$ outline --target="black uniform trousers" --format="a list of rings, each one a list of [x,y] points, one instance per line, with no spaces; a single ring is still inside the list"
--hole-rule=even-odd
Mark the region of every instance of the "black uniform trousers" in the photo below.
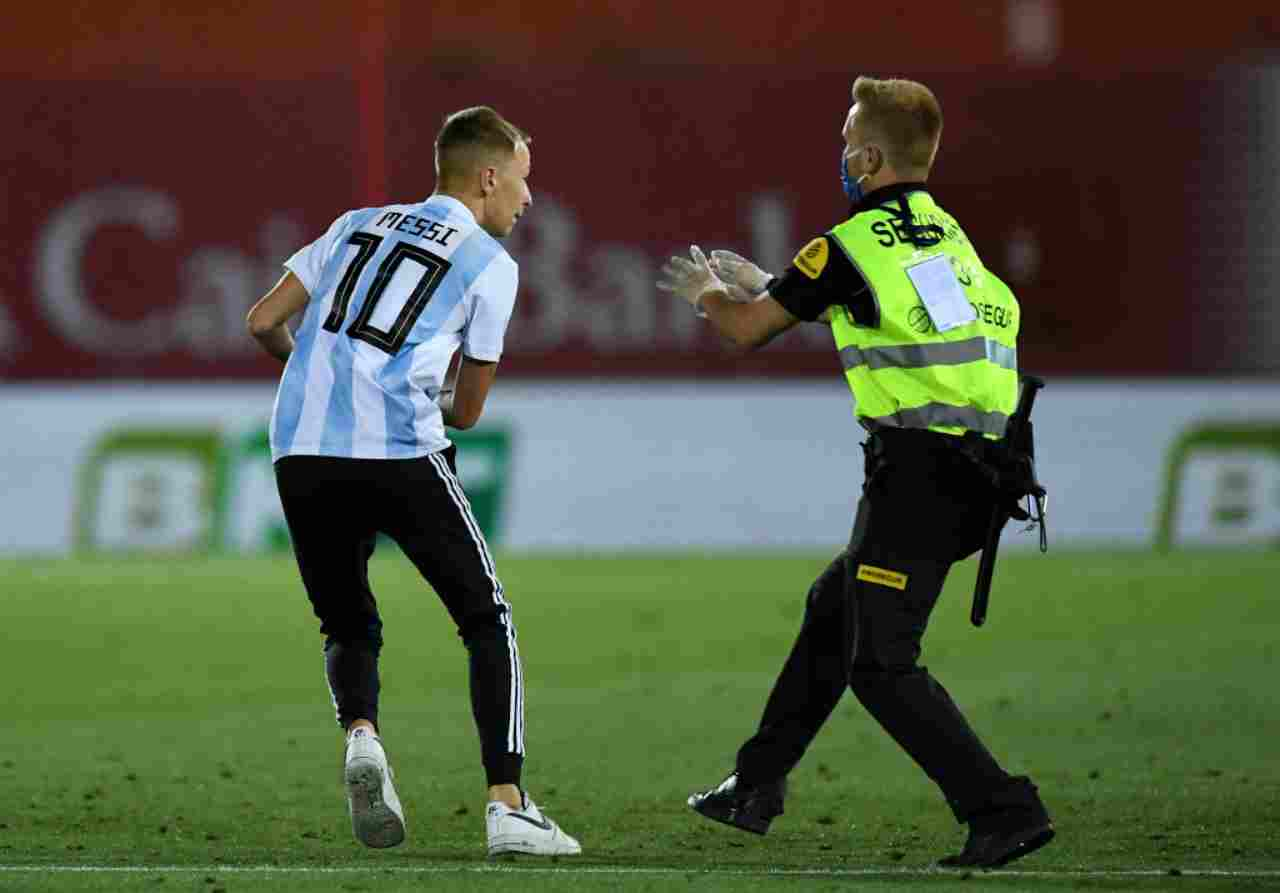
[[[941,684],[919,663],[922,636],[951,564],[981,549],[995,493],[974,462],[958,450],[959,439],[928,431],[894,430],[873,434],[865,445],[866,476],[849,547],[833,560],[810,588],[800,633],[769,698],[757,733],[741,747],[736,761],[741,781],[748,785],[781,779],[795,766],[848,687],[885,730],[939,786],[961,823],[1028,787],[1026,778],[1010,778],[982,743]]]
[[[416,459],[359,459],[294,455],[275,462],[277,483],[302,580],[325,637],[326,672],[339,723],[345,729],[358,718],[378,724],[378,657],[383,643],[382,624],[367,575],[378,532],[393,538],[442,600],[469,653],[471,701],[489,784],[519,784],[524,752],[523,677],[511,614],[488,547],[456,475],[454,447]]]

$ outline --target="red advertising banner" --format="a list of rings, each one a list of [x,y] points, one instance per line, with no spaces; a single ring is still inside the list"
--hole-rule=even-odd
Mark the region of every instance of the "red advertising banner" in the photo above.
[[[432,141],[444,113],[488,102],[533,134],[533,206],[508,243],[523,278],[502,374],[595,376],[830,375],[838,368],[827,331],[805,325],[756,355],[740,355],[723,345],[689,311],[652,287],[661,259],[690,245],[733,248],[778,271],[810,237],[837,223],[846,209],[835,173],[851,77],[783,68],[738,68],[728,71],[699,68],[589,69],[577,74],[502,70],[463,74],[431,68],[390,71],[384,94],[348,80],[127,83],[15,82],[0,84],[4,104],[22,124],[1,147],[0,377],[12,380],[121,378],[244,379],[279,374],[243,331],[244,312],[280,274],[280,262],[349,207],[424,198],[432,189]],[[1274,369],[1275,359],[1232,334],[1255,325],[1268,282],[1243,271],[1260,238],[1247,223],[1272,194],[1260,195],[1251,172],[1265,161],[1268,135],[1229,123],[1274,98],[1270,81],[1149,76],[1110,81],[924,75],[943,102],[947,123],[932,185],[939,202],[957,216],[990,267],[1010,283],[1023,304],[1022,367],[1049,374],[1167,374]]]
[[[563,65],[699,64],[717,68],[761,65],[908,74],[917,68],[998,75],[1010,66],[1077,76],[1128,73],[1211,71],[1224,64],[1264,63],[1280,46],[1280,14],[1273,0],[1234,0],[1214,5],[1211,15],[1172,15],[1165,0],[972,0],[925,3],[880,3],[870,16],[840,0],[807,0],[802,4],[756,4],[747,13],[739,0],[702,0],[694,10],[681,0],[626,0],[588,5],[575,0],[488,0],[484,2],[424,4],[406,0],[369,0],[358,4],[329,0],[312,0],[302,15],[297,4],[284,2],[177,4],[163,0],[75,0],[56,4],[9,4],[0,38],[0,73],[39,79],[112,79],[123,76],[301,79],[361,70],[370,61],[369,50],[381,45],[398,63],[448,65],[461,70],[516,64],[532,69]]]
[[[0,86],[5,107],[24,123],[0,149],[6,185],[1,226],[7,258],[0,268],[0,374],[11,379],[256,377],[272,372],[245,342],[244,316],[248,306],[280,275],[279,263],[342,205],[353,202],[363,163],[353,152],[354,89],[336,78],[328,82],[207,84],[8,83]]]

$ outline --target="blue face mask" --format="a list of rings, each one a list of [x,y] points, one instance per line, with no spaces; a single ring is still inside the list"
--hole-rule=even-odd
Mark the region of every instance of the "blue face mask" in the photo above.
[[[840,178],[844,192],[850,201],[855,204],[860,203],[865,196],[865,192],[860,182],[850,177],[847,168],[847,156],[846,151],[842,149],[840,156]]]

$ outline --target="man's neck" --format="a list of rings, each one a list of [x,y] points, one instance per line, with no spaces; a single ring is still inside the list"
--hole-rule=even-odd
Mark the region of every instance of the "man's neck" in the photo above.
[[[869,178],[863,182],[863,192],[868,193],[884,188],[901,184],[917,184],[925,182],[927,178],[927,173],[923,175],[900,175],[896,171],[884,170],[874,176]]]
[[[437,188],[432,195],[436,195],[449,197],[465,205],[479,223],[481,221],[483,208],[483,198],[472,196],[442,188]]]

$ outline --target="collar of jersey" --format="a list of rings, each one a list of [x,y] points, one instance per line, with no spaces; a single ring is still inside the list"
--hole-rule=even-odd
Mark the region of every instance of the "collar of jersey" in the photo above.
[[[424,203],[438,203],[443,205],[472,223],[476,223],[474,215],[468,207],[457,198],[441,193],[432,193]]]

